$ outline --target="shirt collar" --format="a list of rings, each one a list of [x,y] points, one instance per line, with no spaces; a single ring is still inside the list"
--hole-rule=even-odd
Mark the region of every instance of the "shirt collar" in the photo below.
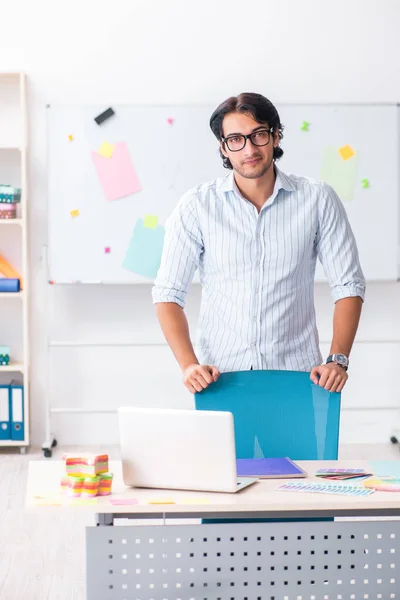
[[[283,189],[289,192],[296,190],[288,175],[279,169],[275,164],[274,166],[276,174],[276,178],[273,195],[279,191],[279,189]],[[234,178],[234,173],[233,171],[223,178],[222,178],[219,186],[219,190],[225,192],[234,191],[238,191]]]

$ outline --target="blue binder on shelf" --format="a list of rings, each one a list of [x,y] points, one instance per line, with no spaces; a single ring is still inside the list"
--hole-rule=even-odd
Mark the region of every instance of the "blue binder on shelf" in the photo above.
[[[24,441],[24,391],[23,386],[24,385],[12,382],[10,386],[11,423],[11,439],[14,441]]]
[[[0,440],[11,440],[11,435],[10,394],[10,389],[9,385],[0,385]]]
[[[16,293],[20,291],[20,280],[15,278],[0,278],[0,292],[5,293]]]

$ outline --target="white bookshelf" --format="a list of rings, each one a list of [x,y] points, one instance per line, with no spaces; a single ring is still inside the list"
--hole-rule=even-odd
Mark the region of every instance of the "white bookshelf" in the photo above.
[[[28,208],[30,200],[28,188],[27,167],[28,133],[28,117],[26,87],[26,77],[24,73],[0,73],[0,182],[22,188],[21,202],[18,207],[17,219],[0,220],[0,255],[15,257],[16,264],[9,260],[23,278],[23,290],[18,293],[0,293],[0,311],[7,317],[0,320],[0,345],[10,346],[10,365],[0,366],[0,383],[9,383],[11,379],[16,379],[24,383],[24,441],[0,440],[0,446],[19,447],[23,454],[30,441],[29,423],[30,419],[29,400],[30,396],[29,343],[29,279],[28,256]],[[13,335],[11,342],[7,338],[7,332],[14,331],[18,332],[18,339]]]
[[[11,227],[12,226],[22,226],[23,222],[24,221],[20,218],[16,218],[14,219],[8,219],[10,220],[4,219],[0,219],[0,227],[5,226]],[[0,150],[4,150],[2,149],[0,148]]]
[[[0,368],[0,373],[24,373],[25,371],[24,365],[25,364],[16,362],[8,365],[1,365]],[[6,443],[7,439],[3,445],[7,445]],[[2,441],[1,439],[0,442]]]
[[[13,293],[0,292],[0,298],[14,299],[15,298],[23,298],[24,294],[23,290],[19,292]]]

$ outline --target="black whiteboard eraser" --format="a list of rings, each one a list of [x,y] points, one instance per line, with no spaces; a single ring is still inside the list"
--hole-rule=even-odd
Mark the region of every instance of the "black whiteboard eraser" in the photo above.
[[[99,125],[111,117],[115,114],[114,110],[112,108],[108,108],[108,109],[99,115],[94,119],[98,125]]]

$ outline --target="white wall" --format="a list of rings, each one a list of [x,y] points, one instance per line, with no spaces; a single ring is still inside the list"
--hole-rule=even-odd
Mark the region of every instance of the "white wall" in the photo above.
[[[1,8],[2,31],[0,39],[0,71],[25,71],[29,76],[30,138],[32,322],[32,442],[42,444],[44,428],[44,393],[46,376],[44,271],[40,262],[42,244],[46,242],[46,103],[215,103],[242,91],[258,91],[278,102],[400,102],[400,37],[400,4],[395,0],[340,0],[320,2],[316,0],[258,0],[245,4],[239,1],[139,0],[94,0],[59,2],[48,0],[11,0]],[[179,373],[167,347],[143,345],[163,342],[155,319],[148,286],[101,288],[103,287],[51,289],[54,311],[53,338],[59,340],[135,341],[137,347],[52,349],[51,369],[55,405],[113,407],[126,402],[177,405],[189,405],[192,399],[181,386]],[[362,322],[352,358],[351,378],[343,398],[342,441],[385,441],[398,418],[400,346],[400,284],[370,284]],[[116,422],[110,415],[94,417],[64,415],[53,418],[54,430],[60,443],[117,441]],[[323,351],[328,351],[333,306],[324,285],[317,286],[316,299]],[[379,123],[367,123],[376,152],[384,152],[384,140],[379,140]],[[191,296],[187,311],[194,328],[199,302],[198,289]]]

